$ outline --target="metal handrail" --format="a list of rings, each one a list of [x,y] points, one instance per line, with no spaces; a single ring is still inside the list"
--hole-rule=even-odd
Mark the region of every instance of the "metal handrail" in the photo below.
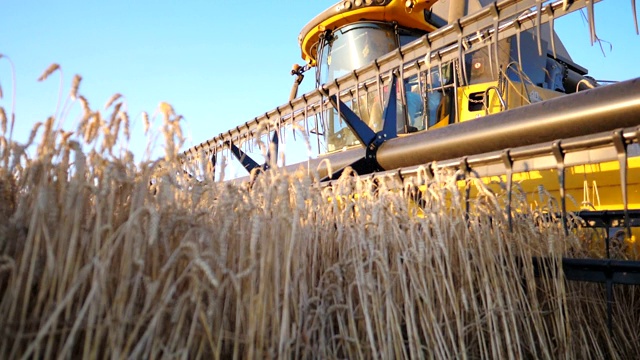
[[[489,110],[488,112],[489,105],[487,99],[488,99],[489,91],[493,89],[496,93],[500,102],[501,106],[501,111],[506,110],[507,110],[507,106],[499,89],[495,86],[490,86],[484,91],[483,106],[485,111],[485,115],[489,115]]]

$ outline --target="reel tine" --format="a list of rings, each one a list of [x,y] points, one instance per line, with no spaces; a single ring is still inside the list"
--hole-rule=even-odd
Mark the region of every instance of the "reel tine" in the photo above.
[[[625,228],[627,236],[631,237],[631,231],[629,215],[628,184],[627,185],[628,169],[628,156],[627,147],[623,133],[620,129],[612,132],[612,140],[618,154],[618,158],[620,171],[620,184],[622,195],[624,218]]]
[[[397,83],[397,76],[394,70],[391,75],[391,82],[390,87],[389,94],[386,105],[383,115],[383,128],[382,130],[385,137],[390,138],[395,138],[397,135],[397,114],[396,110],[397,106],[397,97],[396,93]],[[366,145],[370,145],[367,142]]]
[[[205,149],[201,149],[198,153],[198,165],[195,170],[194,175],[197,178],[206,173],[208,167],[206,159],[206,151]]]
[[[536,29],[536,37],[538,49],[539,56],[542,56],[542,49],[541,30],[541,26],[542,4],[543,0],[536,0],[536,19],[535,23]]]
[[[638,18],[636,8],[636,2],[635,0],[631,0],[632,11],[633,15],[636,34],[640,35],[640,33],[638,23]]]
[[[490,61],[490,66],[491,72],[496,80],[499,76],[499,65],[500,63],[499,58],[498,39],[499,27],[499,23],[500,17],[496,2],[494,2],[491,7],[491,11],[493,15],[493,24],[494,32],[492,42],[493,51],[495,52],[495,61],[496,65],[494,71],[493,61]],[[491,54],[491,47],[489,50],[489,54]]]
[[[466,85],[468,81],[467,80],[466,61],[464,61],[464,55],[466,54],[466,50],[467,49],[463,50],[464,45],[463,42],[463,30],[461,25],[459,19],[453,24],[455,30],[457,34],[457,56],[456,58],[459,63],[462,70],[462,75],[460,80],[462,85]]]
[[[294,112],[294,108],[292,104],[291,103],[289,104],[291,112],[289,116],[290,116],[291,120],[292,118],[291,123],[292,125],[296,124],[295,119]],[[293,140],[296,141],[296,138],[295,131],[292,127],[292,132]]]
[[[212,178],[213,181],[215,181],[215,177],[216,173],[215,174],[217,159],[217,154],[216,152],[212,152],[211,154],[210,161],[210,171]]]
[[[276,129],[275,130],[268,148],[267,152],[266,161],[267,161],[266,165],[270,167],[272,163],[277,165],[278,157],[279,135],[279,131],[280,130]],[[271,152],[272,148],[273,150],[273,155]]]
[[[513,220],[511,212],[512,197],[513,177],[513,160],[510,154],[510,149],[505,149],[501,155],[506,171],[507,185],[507,195],[506,212],[507,214],[509,231],[513,231]]]
[[[594,6],[594,2],[591,0],[586,0],[587,14],[590,32],[590,37],[591,45],[593,46],[597,38],[596,34],[595,25]]]
[[[557,58],[556,51],[555,42],[554,21],[554,11],[552,7],[553,6],[547,6],[547,12],[549,19],[548,24],[549,22],[550,36],[550,43],[552,50],[552,51],[554,58]]]
[[[521,69],[522,67],[521,43],[521,26],[520,22],[517,20],[515,21],[516,35],[517,54],[518,56],[518,68]],[[507,70],[508,69],[505,69],[505,74]]]
[[[568,235],[567,219],[566,202],[566,188],[565,165],[565,154],[562,148],[561,141],[557,141],[552,143],[551,149],[556,161],[556,168],[558,175],[560,197],[561,203],[561,207],[562,225],[564,230],[564,234]]]

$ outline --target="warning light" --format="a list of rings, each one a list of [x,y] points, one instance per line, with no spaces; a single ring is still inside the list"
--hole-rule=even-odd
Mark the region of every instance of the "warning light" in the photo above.
[[[483,65],[479,62],[475,62],[477,63],[474,63],[473,68],[477,70],[479,70],[482,66]]]

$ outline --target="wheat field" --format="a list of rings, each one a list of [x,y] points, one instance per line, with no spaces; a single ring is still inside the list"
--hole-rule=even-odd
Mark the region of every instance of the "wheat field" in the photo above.
[[[511,230],[507,225],[504,192],[491,191],[475,178],[467,182],[481,194],[471,201],[471,212],[465,211],[464,198],[452,176],[444,171],[429,181],[419,210],[408,195],[411,186],[385,181],[373,181],[345,175],[331,187],[319,187],[311,175],[271,170],[257,177],[253,185],[195,180],[184,173],[176,157],[182,143],[179,117],[166,103],[159,108],[166,151],[165,158],[134,163],[132,154],[119,147],[128,136],[129,118],[115,95],[104,111],[93,109],[78,92],[79,77],[69,93],[69,102],[83,108],[83,115],[69,132],[57,127],[56,116],[37,125],[27,145],[10,139],[7,116],[3,115],[0,160],[0,358],[309,358],[387,359],[404,358],[456,359],[497,358],[588,359],[597,358],[628,359],[640,355],[640,298],[636,287],[615,287],[613,337],[607,330],[605,286],[565,281],[558,264],[562,256],[588,256],[579,228],[566,235],[556,221],[531,221],[537,214],[514,190],[513,211],[518,213]],[[535,278],[531,257],[548,259],[548,277]]]

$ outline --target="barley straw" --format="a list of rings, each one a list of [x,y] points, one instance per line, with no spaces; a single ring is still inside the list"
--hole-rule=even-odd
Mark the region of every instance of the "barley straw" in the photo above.
[[[516,186],[511,206],[515,214],[512,232],[507,227],[505,183],[484,184],[477,179],[466,179],[475,194],[468,213],[453,172],[437,172],[435,178],[419,177],[428,187],[418,199],[417,183],[398,184],[394,179],[363,180],[346,175],[329,187],[318,187],[307,173],[289,173],[273,170],[257,175],[252,187],[186,177],[174,157],[183,142],[178,117],[168,103],[160,104],[167,152],[163,160],[134,164],[131,156],[110,151],[120,141],[118,125],[123,119],[118,104],[110,116],[90,110],[85,98],[78,96],[87,117],[79,126],[82,136],[74,139],[69,132],[51,131],[51,118],[33,130],[31,142],[41,134],[31,157],[18,145],[1,145],[2,164],[0,178],[0,358],[174,358],[566,358],[632,358],[640,353],[640,317],[637,287],[615,287],[613,337],[607,332],[605,291],[602,285],[564,282],[562,272],[550,265],[547,277],[535,279],[531,256],[545,257],[556,266],[561,256],[589,254],[579,228],[566,236],[556,220],[538,216],[542,208],[556,212],[559,203],[541,191],[540,209],[531,209]]]

